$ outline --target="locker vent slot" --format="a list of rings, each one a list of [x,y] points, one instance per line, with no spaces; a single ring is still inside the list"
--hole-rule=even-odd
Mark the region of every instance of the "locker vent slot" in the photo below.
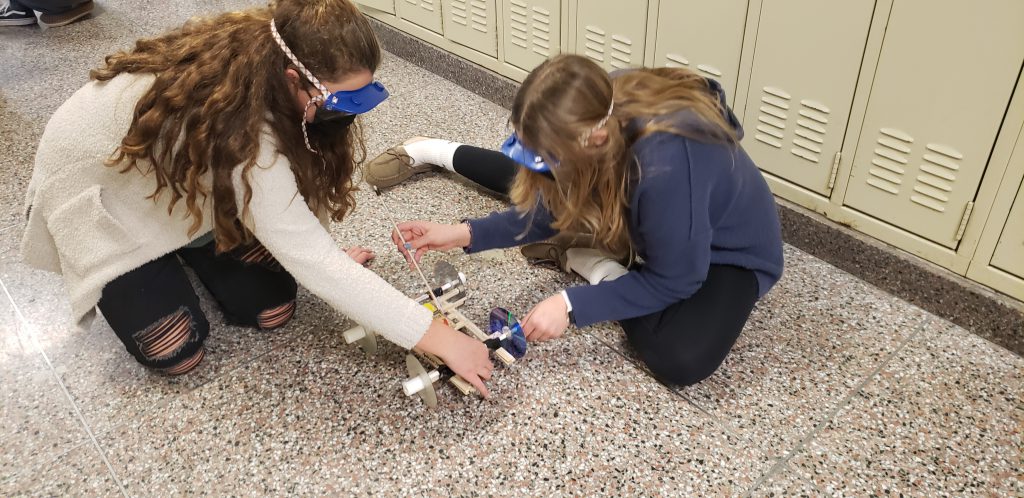
[[[913,142],[913,138],[901,131],[887,128],[881,130],[877,142],[879,146],[874,151],[874,156],[871,161],[872,166],[868,170],[869,176],[866,183],[890,194],[897,195],[900,191],[899,187],[903,182],[903,177],[906,172],[906,166],[909,162],[908,155],[911,151],[908,145]]]
[[[819,163],[822,150],[820,145],[824,144],[826,127],[830,110],[827,106],[819,102],[804,99],[800,101],[801,107],[798,114],[802,117],[797,119],[797,126],[794,132],[796,136],[792,142],[795,147],[791,149],[791,153],[814,163]]]
[[[483,33],[488,33],[487,12],[487,6],[485,2],[478,0],[451,0],[450,4],[451,10],[451,20],[456,23],[470,28]]]
[[[609,37],[607,33],[599,27],[588,25],[586,27],[584,55],[598,62],[605,63],[613,69],[627,68],[632,64],[633,49],[631,39],[621,35],[613,34]]]
[[[584,55],[598,62],[604,62],[605,48],[606,32],[599,27],[588,25],[585,30],[586,31],[585,38],[586,39],[585,46]]]
[[[546,57],[552,56],[551,41],[551,11],[538,6],[533,6],[533,31],[532,50],[539,55]]]
[[[613,68],[628,68],[632,60],[632,42],[630,39],[620,35],[612,35],[611,52],[610,54],[612,59],[611,64]]]
[[[551,13],[546,9],[536,6],[531,7],[523,0],[510,0],[509,34],[511,43],[523,49],[531,51],[546,58],[552,56],[551,45]]]
[[[406,3],[426,11],[433,12],[435,11],[435,0],[406,0]]]
[[[698,64],[698,70],[714,78],[721,78],[723,75],[722,71],[712,66],[703,64]]]
[[[789,115],[787,111],[790,109],[790,94],[780,89],[771,87],[764,87],[761,99],[762,104],[759,108],[758,122],[756,129],[755,139],[775,148],[781,148],[787,121]]]
[[[688,60],[684,57],[676,54],[669,53],[665,55],[667,61],[665,65],[667,67],[686,67],[690,64]]]
[[[509,0],[510,4],[509,33],[511,38],[509,42],[523,49],[529,49],[529,32],[528,5],[522,0]]]
[[[953,188],[953,183],[956,179],[955,172],[960,169],[959,161],[965,156],[953,147],[940,144],[927,144],[925,148],[929,151],[923,154],[923,160],[914,190],[915,194],[911,196],[911,201],[939,212],[945,212],[949,199],[949,194]]]

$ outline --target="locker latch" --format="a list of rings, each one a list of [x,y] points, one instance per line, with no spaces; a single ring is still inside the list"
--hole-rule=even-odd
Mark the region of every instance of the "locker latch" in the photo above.
[[[966,206],[955,237],[955,241],[958,242],[963,238],[967,226],[974,206],[974,201],[969,201]]]
[[[834,157],[829,178],[827,185],[827,188],[830,194],[834,186],[837,175],[840,163],[841,157],[841,151],[837,151]]]

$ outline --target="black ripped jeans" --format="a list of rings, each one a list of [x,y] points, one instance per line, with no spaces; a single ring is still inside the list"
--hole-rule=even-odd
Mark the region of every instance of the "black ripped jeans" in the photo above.
[[[294,312],[297,283],[259,242],[221,254],[215,253],[214,242],[199,247],[180,249],[141,266],[117,278],[104,287],[98,307],[127,350],[143,365],[174,374],[185,373],[199,363],[203,354],[203,344],[209,333],[209,323],[199,304],[199,300],[183,268],[182,261],[189,265],[217,301],[228,323],[251,327],[274,328],[288,321]]]
[[[695,294],[660,311],[619,322],[634,349],[653,374],[663,382],[675,385],[692,385],[708,377],[718,369],[736,342],[758,298],[758,282],[753,271],[735,266],[711,264],[703,285]],[[464,145],[455,150],[453,165],[456,172],[474,182],[496,192],[507,195],[519,167],[500,152]]]

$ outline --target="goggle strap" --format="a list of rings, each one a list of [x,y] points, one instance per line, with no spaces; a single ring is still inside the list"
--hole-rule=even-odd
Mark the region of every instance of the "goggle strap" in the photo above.
[[[613,100],[606,115],[593,127],[581,135],[579,140],[582,145],[586,145],[591,135],[596,131],[606,126],[607,123],[612,115],[614,108],[614,100]]]
[[[317,87],[321,94],[312,100],[315,102],[324,100],[326,95],[329,93],[327,89],[297,58],[287,45],[277,30],[275,20],[271,19],[270,25],[272,37],[290,60],[299,70],[313,85]]]

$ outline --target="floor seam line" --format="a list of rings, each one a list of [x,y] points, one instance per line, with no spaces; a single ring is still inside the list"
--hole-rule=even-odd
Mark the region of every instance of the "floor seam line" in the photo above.
[[[836,405],[833,409],[826,413],[818,423],[788,451],[784,453],[777,463],[748,490],[747,497],[765,483],[768,477],[775,474],[780,467],[784,466],[812,440],[827,426],[841,410],[848,406],[851,400],[865,387],[912,341],[918,337],[930,322],[929,317],[925,317],[912,333],[899,343],[895,349],[891,352],[868,374],[849,391]]]
[[[60,377],[47,354],[42,348],[30,324],[15,301],[6,285],[0,279],[0,286],[13,308],[17,318],[26,329],[27,334],[38,352],[72,408],[79,422],[106,466],[109,474],[125,497],[130,496],[113,467],[88,423],[64,382]]]

